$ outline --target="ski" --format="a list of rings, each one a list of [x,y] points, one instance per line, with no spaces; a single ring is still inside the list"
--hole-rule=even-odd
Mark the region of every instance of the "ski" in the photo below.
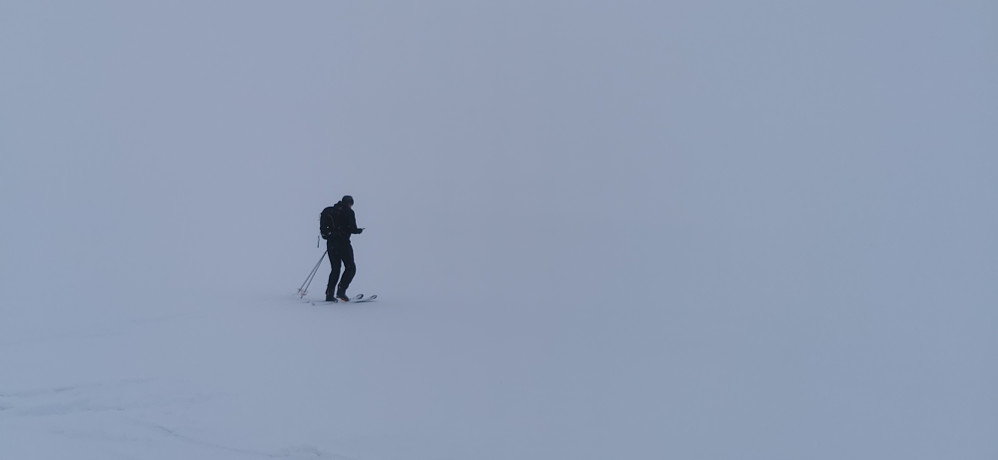
[[[335,299],[327,301],[325,300],[315,300],[307,299],[306,301],[315,306],[323,304],[332,303],[342,303],[365,302],[373,300],[378,296],[375,295],[367,299],[364,298],[364,294],[358,294],[351,298],[349,302],[344,302],[334,298]]]
[[[369,297],[363,298],[356,300],[352,301],[355,303],[360,303],[371,302],[376,300],[378,296],[375,294],[376,295],[372,295]]]

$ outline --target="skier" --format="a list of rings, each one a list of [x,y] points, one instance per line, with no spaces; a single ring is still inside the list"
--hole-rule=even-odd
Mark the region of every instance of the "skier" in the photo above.
[[[332,269],[328,280],[326,292],[326,301],[349,301],[346,291],[356,273],[356,267],[354,259],[354,254],[350,239],[351,235],[362,233],[363,229],[357,227],[355,214],[352,208],[354,201],[351,196],[347,195],[332,207],[332,219],[333,223],[332,230],[327,239],[327,250]],[[344,268],[342,278],[340,278],[341,262]]]

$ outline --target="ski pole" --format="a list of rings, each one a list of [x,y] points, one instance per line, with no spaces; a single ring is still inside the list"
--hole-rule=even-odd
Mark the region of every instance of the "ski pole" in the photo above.
[[[301,286],[298,291],[300,297],[304,297],[307,293],[307,290],[311,283],[311,282],[320,266],[328,251],[327,249],[320,257],[315,266],[311,271]]]
[[[307,279],[307,283],[304,288],[304,290],[306,293],[312,281],[328,251],[324,251],[324,252],[320,257],[316,265]]]
[[[321,258],[311,273],[308,278],[308,281],[302,293],[303,295],[307,293],[308,288],[309,288],[312,281],[318,269],[321,264]]]
[[[309,287],[318,269],[321,264],[322,259],[325,255],[325,252],[310,273],[303,284],[299,289],[299,293],[300,297],[304,297],[307,293]]]

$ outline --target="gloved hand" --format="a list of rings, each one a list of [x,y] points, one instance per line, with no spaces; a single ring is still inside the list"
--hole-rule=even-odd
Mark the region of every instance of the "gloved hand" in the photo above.
[[[364,228],[358,228],[358,230],[357,234],[359,234],[363,232]]]

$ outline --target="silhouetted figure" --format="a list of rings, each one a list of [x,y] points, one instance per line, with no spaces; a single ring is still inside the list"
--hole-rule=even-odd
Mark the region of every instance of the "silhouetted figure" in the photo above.
[[[354,201],[352,197],[347,195],[334,205],[323,210],[319,220],[322,234],[327,241],[327,251],[332,269],[328,280],[326,292],[326,301],[338,300],[343,301],[349,301],[346,292],[356,273],[356,267],[352,245],[350,240],[351,234],[361,234],[363,229],[357,227],[355,214],[352,208]],[[340,278],[341,263],[344,269]]]

